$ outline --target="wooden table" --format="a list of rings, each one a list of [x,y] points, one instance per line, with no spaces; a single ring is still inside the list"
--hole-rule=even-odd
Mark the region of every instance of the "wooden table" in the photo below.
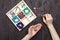
[[[43,27],[42,28],[37,34],[37,35],[32,38],[31,40],[52,40],[51,36],[48,29],[44,23],[43,23],[42,19],[42,15],[46,13],[48,13],[52,14],[53,18],[54,18],[54,22],[53,23],[55,28],[59,35],[60,37],[60,0],[55,0],[57,1],[51,0],[44,0],[46,1],[42,0],[28,0],[30,1],[26,0],[25,0],[26,2],[33,11],[37,16],[37,19],[36,19],[25,28],[21,31],[19,32],[13,24],[8,18],[6,15],[6,11],[7,12],[13,7],[20,1],[22,0],[0,0],[0,40],[20,40],[27,34],[28,30],[29,27],[34,24],[41,23],[42,23]],[[32,8],[36,7],[38,11],[36,11]]]

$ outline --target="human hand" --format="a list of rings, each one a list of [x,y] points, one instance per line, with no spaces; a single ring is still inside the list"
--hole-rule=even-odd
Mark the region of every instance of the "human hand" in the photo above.
[[[51,14],[44,14],[43,17],[43,22],[47,25],[49,25],[53,23],[53,16],[52,18]]]
[[[37,23],[39,24],[33,25],[28,29],[28,34],[29,34],[31,38],[41,29],[42,25],[43,24]]]

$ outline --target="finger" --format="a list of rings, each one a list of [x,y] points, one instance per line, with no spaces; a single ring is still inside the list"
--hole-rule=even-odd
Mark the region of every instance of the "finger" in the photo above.
[[[47,14],[49,13],[42,15],[47,18],[45,19],[50,18],[48,17],[52,14]]]
[[[46,22],[46,17],[43,16],[43,22]]]
[[[52,17],[51,14],[45,14],[48,18],[51,17]]]
[[[34,29],[35,31],[39,31],[41,29],[42,25],[43,24],[36,24]]]
[[[32,29],[34,25],[33,25],[29,27],[29,30],[33,30]]]
[[[54,18],[50,15],[52,14],[47,14],[49,13],[45,14],[44,13],[43,18],[44,23],[46,20],[52,19]]]
[[[40,26],[41,28],[42,24],[41,23],[37,23],[39,24],[36,24],[36,26]]]
[[[51,14],[47,14],[48,19],[50,17],[52,17]]]
[[[53,19],[52,15],[50,14],[46,15],[48,16],[48,19]]]
[[[42,24],[37,24],[36,26],[38,30],[40,30],[42,26]]]
[[[44,15],[45,21],[46,21],[50,19],[50,14],[46,14]]]
[[[47,15],[49,14],[44,14],[43,16],[45,20],[47,19]]]
[[[29,27],[28,32],[31,33],[32,33],[33,27],[35,25],[33,25]]]
[[[51,14],[49,14],[49,17],[53,18]]]

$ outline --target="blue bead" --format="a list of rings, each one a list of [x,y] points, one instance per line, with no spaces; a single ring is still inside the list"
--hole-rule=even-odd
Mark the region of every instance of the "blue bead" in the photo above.
[[[19,22],[17,25],[17,26],[19,29],[23,29],[24,26],[22,22]]]

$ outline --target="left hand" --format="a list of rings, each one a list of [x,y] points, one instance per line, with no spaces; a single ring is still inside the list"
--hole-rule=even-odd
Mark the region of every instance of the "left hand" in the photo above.
[[[33,25],[28,29],[28,34],[32,37],[41,29],[42,25],[43,24],[37,23],[39,24]]]

